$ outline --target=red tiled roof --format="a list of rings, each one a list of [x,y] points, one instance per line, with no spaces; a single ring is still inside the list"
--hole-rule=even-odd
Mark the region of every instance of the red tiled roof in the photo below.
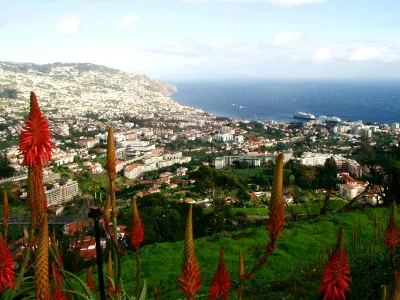
[[[343,174],[342,177],[342,179],[348,182],[356,182],[356,180],[350,176],[345,174]]]
[[[87,228],[89,226],[88,222],[83,221],[79,221],[77,222],[64,225],[64,227],[68,232],[68,234],[72,235],[76,232],[83,229],[83,228]]]
[[[126,167],[125,171],[128,172],[132,171],[133,170],[138,167],[139,167],[139,164],[134,164],[132,165],[131,165],[127,167]]]
[[[342,187],[348,189],[356,189],[359,187],[357,185],[343,184],[342,183]]]

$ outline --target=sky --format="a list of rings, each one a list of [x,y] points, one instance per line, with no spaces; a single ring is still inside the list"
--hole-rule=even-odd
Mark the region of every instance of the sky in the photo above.
[[[180,79],[271,78],[307,79],[311,78],[368,79],[400,78],[400,1],[394,0],[179,0],[53,0],[30,1],[0,0],[0,61],[44,63],[61,62],[81,62],[99,64],[129,72],[145,74],[157,79],[172,80]]]

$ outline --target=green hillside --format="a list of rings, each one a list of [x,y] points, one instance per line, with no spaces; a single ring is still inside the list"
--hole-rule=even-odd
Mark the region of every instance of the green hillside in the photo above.
[[[244,299],[288,299],[294,299],[294,288],[296,284],[299,299],[321,299],[317,291],[321,277],[320,272],[322,267],[314,267],[319,258],[321,245],[327,252],[330,246],[334,247],[338,228],[344,227],[346,235],[346,248],[349,256],[350,268],[358,277],[353,279],[348,299],[359,299],[365,297],[367,293],[374,298],[378,296],[380,291],[380,283],[388,284],[388,272],[383,269],[387,260],[385,248],[381,241],[384,231],[376,229],[377,245],[375,254],[369,256],[369,247],[374,234],[374,220],[376,215],[378,222],[378,227],[385,228],[389,208],[380,208],[319,217],[315,219],[294,223],[287,223],[283,234],[278,243],[278,248],[264,268],[255,275],[246,285]],[[203,286],[197,295],[205,295],[198,299],[205,299],[211,278],[217,267],[219,259],[219,250],[221,246],[225,247],[226,264],[232,280],[237,281],[238,253],[240,248],[243,250],[246,268],[250,268],[257,260],[268,239],[268,234],[265,228],[254,228],[230,233],[223,233],[195,240],[196,254],[200,266]],[[147,280],[149,290],[148,298],[153,298],[152,287],[156,283],[161,299],[183,299],[184,295],[178,288],[177,276],[181,273],[183,242],[156,244],[146,246],[141,249],[141,258],[142,278]],[[124,288],[131,294],[135,293],[135,263],[134,254],[122,258]],[[357,250],[353,250],[352,233],[353,226],[357,233]],[[368,264],[381,261],[380,266],[368,273]],[[307,261],[310,261],[310,274],[305,274]],[[232,294],[229,299],[237,299],[237,294]],[[299,275],[301,265],[303,269],[303,276]],[[325,253],[325,263],[329,256]],[[367,289],[370,283],[371,289]]]

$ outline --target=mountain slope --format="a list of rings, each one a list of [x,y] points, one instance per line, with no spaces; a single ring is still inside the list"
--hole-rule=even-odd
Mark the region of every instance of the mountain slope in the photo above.
[[[57,63],[42,65],[26,63],[0,62],[0,92],[5,89],[16,89],[18,94],[17,101],[13,104],[18,104],[20,109],[26,110],[30,91],[35,91],[43,108],[65,118],[80,116],[86,113],[95,113],[104,118],[111,118],[123,114],[133,115],[139,117],[151,117],[155,114],[172,114],[177,113],[182,114],[198,113],[202,111],[183,106],[169,98],[170,93],[177,91],[176,87],[153,80],[144,75],[132,74],[102,66],[85,63]]]

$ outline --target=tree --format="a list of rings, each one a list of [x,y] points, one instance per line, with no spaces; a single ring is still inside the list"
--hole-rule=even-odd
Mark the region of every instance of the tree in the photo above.
[[[334,158],[330,158],[326,159],[325,163],[321,171],[321,175],[320,178],[323,179],[323,186],[326,190],[325,198],[324,200],[324,204],[321,210],[321,214],[326,214],[331,210],[330,205],[330,197],[332,190],[336,189],[337,179],[337,166],[335,161]]]
[[[290,186],[293,186],[295,183],[295,177],[292,173],[289,177]]]
[[[218,232],[224,229],[225,224],[225,220],[228,218],[232,218],[233,214],[232,213],[231,207],[224,198],[217,198],[215,199],[214,199],[212,216],[208,224],[209,224],[207,228],[206,227],[206,232],[207,234],[213,232]]]
[[[15,172],[14,168],[13,168],[9,166],[11,163],[7,157],[5,153],[1,156],[0,157],[0,178],[4,178],[11,177],[13,176]]]
[[[358,158],[360,162],[364,165],[368,166],[371,169],[375,163],[376,161],[376,153],[372,146],[370,144],[367,139],[363,139],[361,142],[359,152]]]
[[[380,179],[381,193],[380,193],[385,205],[388,205],[394,201],[399,202],[398,194],[400,196],[400,149],[396,149],[393,154],[386,159],[384,165],[384,172],[381,172],[379,177]]]
[[[15,89],[5,89],[1,92],[0,93],[0,98],[15,99],[17,99],[17,90]]]
[[[209,167],[205,166],[201,166],[198,171],[191,173],[191,178],[195,179],[197,184],[202,188],[205,193],[208,190],[210,190],[212,194],[213,200],[217,197],[221,197],[224,192],[228,191],[232,192],[232,191],[236,192],[236,196],[242,201],[249,201],[249,196],[244,186],[240,183],[236,177],[230,175],[223,171],[219,171]]]

